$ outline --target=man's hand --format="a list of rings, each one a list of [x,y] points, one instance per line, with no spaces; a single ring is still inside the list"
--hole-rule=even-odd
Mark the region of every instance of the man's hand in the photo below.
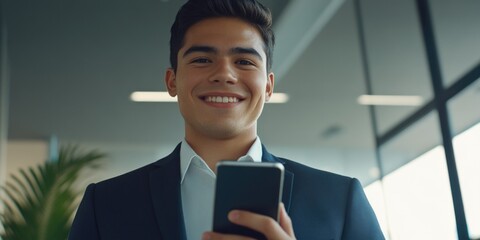
[[[277,222],[273,219],[269,217],[262,215],[246,211],[234,210],[229,213],[228,217],[230,221],[236,224],[244,226],[262,233],[265,235],[268,240],[294,240],[295,238],[291,220],[286,211],[282,202],[279,207],[279,222]],[[202,237],[203,240],[246,240],[251,238],[242,236],[234,235],[223,234],[212,232],[205,232]]]

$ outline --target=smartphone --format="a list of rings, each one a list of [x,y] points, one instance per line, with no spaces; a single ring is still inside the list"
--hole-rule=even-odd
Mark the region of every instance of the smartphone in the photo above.
[[[228,219],[228,213],[232,210],[246,210],[268,216],[278,221],[278,209],[282,196],[284,169],[283,165],[279,163],[267,163],[263,162],[259,163],[252,162],[222,161],[217,164],[217,173],[214,205],[213,224],[213,231],[217,232],[241,235],[251,237],[257,239],[267,239],[261,233],[242,226],[231,223]]]

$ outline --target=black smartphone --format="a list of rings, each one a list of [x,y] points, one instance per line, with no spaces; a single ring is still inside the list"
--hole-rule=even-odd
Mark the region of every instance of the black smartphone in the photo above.
[[[228,220],[228,213],[233,209],[246,210],[268,216],[278,221],[278,216],[279,204],[282,198],[284,171],[283,165],[279,163],[267,163],[263,162],[259,163],[252,162],[222,161],[217,164],[217,173],[215,195],[213,221],[213,231],[223,233],[235,234],[252,237],[256,239],[266,239],[263,234],[245,227],[234,224]]]

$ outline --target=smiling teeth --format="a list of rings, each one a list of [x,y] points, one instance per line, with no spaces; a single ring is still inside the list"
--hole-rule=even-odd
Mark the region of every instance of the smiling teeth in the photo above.
[[[218,96],[207,96],[205,99],[206,102],[224,103],[235,103],[239,101],[238,98],[234,97]]]

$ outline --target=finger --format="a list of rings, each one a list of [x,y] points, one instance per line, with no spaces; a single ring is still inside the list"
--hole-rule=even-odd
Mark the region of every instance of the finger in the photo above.
[[[251,229],[255,230],[264,234],[267,239],[285,239],[289,237],[286,233],[275,220],[270,217],[246,211],[234,210],[228,214],[229,220],[236,224],[244,226]]]
[[[255,240],[252,238],[243,236],[227,234],[223,234],[214,232],[206,232],[202,234],[202,240]]]
[[[279,223],[281,227],[289,236],[294,237],[294,232],[291,219],[288,215],[286,211],[285,207],[283,203],[280,203],[279,209],[280,207],[279,214]]]

